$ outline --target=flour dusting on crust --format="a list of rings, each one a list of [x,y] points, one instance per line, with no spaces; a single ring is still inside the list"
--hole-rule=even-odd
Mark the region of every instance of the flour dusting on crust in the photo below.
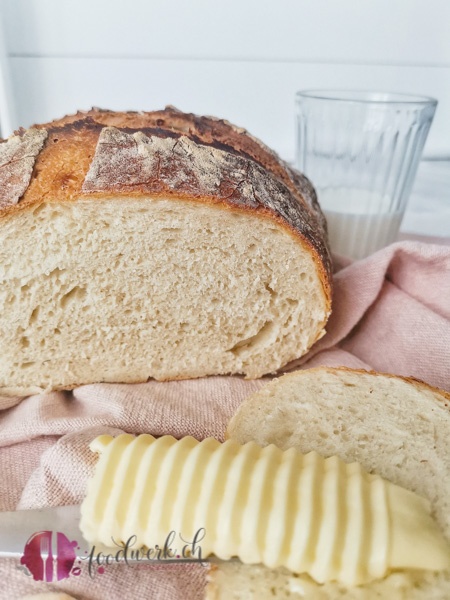
[[[0,144],[0,208],[17,204],[25,192],[30,182],[35,162],[38,155],[43,146],[48,135],[47,131],[40,129],[29,129],[21,135],[16,135],[11,137],[6,141]]]

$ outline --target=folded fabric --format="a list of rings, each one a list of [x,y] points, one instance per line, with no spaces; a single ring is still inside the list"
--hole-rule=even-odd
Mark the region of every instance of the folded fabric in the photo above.
[[[205,379],[162,383],[153,381],[137,385],[103,384],[83,386],[70,392],[57,392],[20,399],[0,398],[0,480],[2,484],[0,511],[79,503],[84,496],[86,482],[96,459],[88,449],[88,443],[100,433],[118,434],[123,431],[132,433],[171,434],[177,437],[192,435],[198,439],[213,436],[221,440],[227,423],[239,404],[249,395],[261,387],[268,379],[247,381],[239,377],[213,377]],[[287,370],[321,365],[366,368],[419,378],[450,392],[450,247],[412,242],[400,242],[392,245],[365,259],[341,268],[335,275],[334,304],[327,335],[315,345],[308,355],[290,364]],[[83,566],[81,574],[53,584],[36,582],[19,570],[17,561],[0,558],[0,576],[11,600],[47,590],[67,592],[77,598],[91,600],[122,599],[124,595],[144,597],[158,600],[201,599],[205,580],[205,567],[198,565],[109,566],[92,580]]]

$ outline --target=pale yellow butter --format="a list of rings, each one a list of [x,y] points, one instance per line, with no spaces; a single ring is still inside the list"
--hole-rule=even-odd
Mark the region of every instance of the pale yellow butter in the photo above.
[[[211,438],[199,442],[189,436],[178,441],[169,435],[156,439],[149,435],[135,436],[124,434],[116,438],[101,436],[92,442],[91,449],[101,455],[82,506],[81,531],[88,542],[108,546],[136,535],[135,547],[162,547],[170,531],[175,531],[186,540],[192,540],[198,530],[203,527],[206,533],[200,543],[203,559],[212,554],[222,559],[237,557],[244,563],[254,564],[261,563],[271,568],[283,566],[295,573],[307,573],[317,582],[338,581],[350,586],[382,578],[392,569],[417,569],[440,570],[450,568],[450,549],[431,516],[428,502],[415,494],[367,473],[356,463],[346,464],[336,457],[324,458],[313,452],[303,455],[293,449],[283,451],[272,445],[262,448],[252,442],[242,446],[231,440],[222,444]]]

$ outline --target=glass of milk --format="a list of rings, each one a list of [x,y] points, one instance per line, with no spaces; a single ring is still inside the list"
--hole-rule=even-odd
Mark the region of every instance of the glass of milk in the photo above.
[[[317,191],[320,204],[327,218],[331,250],[335,253],[356,259],[362,258],[391,243],[396,240],[426,138],[436,110],[437,101],[431,98],[392,93],[345,91],[318,91],[299,91],[296,96],[297,110],[297,167],[310,178]]]

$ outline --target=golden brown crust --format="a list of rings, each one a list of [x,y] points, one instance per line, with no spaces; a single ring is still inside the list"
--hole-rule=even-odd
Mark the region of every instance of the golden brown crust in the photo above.
[[[191,113],[184,113],[170,106],[163,110],[150,112],[117,112],[99,109],[95,109],[70,115],[44,126],[62,126],[88,118],[102,125],[132,130],[153,129],[153,134],[162,137],[185,135],[194,141],[204,145],[208,145],[252,159],[265,168],[283,182],[301,202],[305,202],[321,221],[322,227],[326,228],[326,223],[320,210],[314,188],[306,177],[293,169],[273,151],[256,138],[252,136],[243,128],[237,127],[225,120],[206,116],[198,116]]]
[[[169,106],[162,110],[150,112],[117,112],[95,108],[67,116],[42,127],[63,126],[87,118],[99,124],[125,129],[135,130],[152,129],[151,133],[162,137],[186,135],[194,141],[243,156],[253,160],[262,166],[283,182],[299,200],[307,206],[316,216],[320,223],[320,227],[326,231],[326,221],[320,209],[315,191],[308,179],[285,162],[272,150],[244,129],[236,126],[223,119],[207,116],[200,116],[190,113],[184,113],[173,107]]]
[[[47,131],[48,137],[36,160],[31,180],[26,191],[17,205],[0,206],[0,219],[46,201],[65,202],[84,197],[103,199],[110,195],[157,197],[161,194],[210,203],[219,203],[234,210],[250,211],[264,218],[271,218],[295,235],[311,251],[320,273],[328,309],[331,303],[331,261],[327,243],[326,225],[311,184],[300,174],[294,171],[274,153],[245,131],[219,119],[186,114],[169,107],[164,110],[147,113],[119,113],[94,109],[35,127]],[[132,186],[120,181],[109,190],[106,185],[100,189],[88,184],[83,187],[97,151],[99,138],[104,128],[113,128],[129,138],[139,132],[148,139],[155,140],[161,139],[181,148],[184,142],[205,155],[210,153],[229,157],[220,181],[221,194],[203,193],[201,189],[195,189],[195,172],[187,170],[188,160],[184,162],[186,174],[192,177],[192,185],[181,187],[176,170],[180,163],[171,167],[168,162],[165,183],[158,179],[158,173],[140,182],[135,180]],[[244,195],[235,175],[244,172],[252,172],[246,183],[255,188],[251,194]],[[22,136],[26,133],[22,130],[16,133]]]
[[[16,206],[8,206],[0,210],[0,218],[32,206],[38,205],[47,200],[56,201],[69,201],[78,198],[81,194],[81,188],[94,154],[97,142],[102,126],[87,120],[57,127],[53,126],[46,128],[48,135],[45,143],[35,162],[32,178],[24,195]],[[25,131],[19,131],[17,135],[23,135]]]

